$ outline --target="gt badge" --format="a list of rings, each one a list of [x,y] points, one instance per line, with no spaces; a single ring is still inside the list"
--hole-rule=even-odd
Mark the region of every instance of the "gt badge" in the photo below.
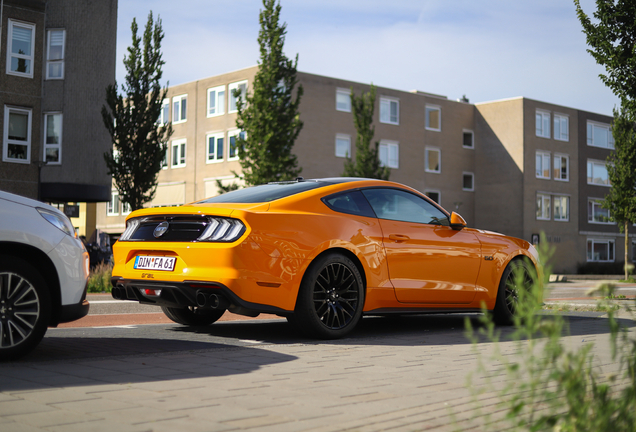
[[[163,221],[165,222],[162,222],[154,229],[153,234],[155,238],[158,238],[164,235],[167,231],[169,227],[169,223],[167,221]]]

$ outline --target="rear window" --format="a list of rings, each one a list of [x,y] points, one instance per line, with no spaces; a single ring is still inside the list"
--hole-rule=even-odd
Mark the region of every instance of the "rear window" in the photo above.
[[[304,181],[300,182],[289,182],[273,183],[245,188],[223,194],[200,201],[197,203],[254,203],[269,202],[303,192],[325,186],[329,183],[322,182]]]

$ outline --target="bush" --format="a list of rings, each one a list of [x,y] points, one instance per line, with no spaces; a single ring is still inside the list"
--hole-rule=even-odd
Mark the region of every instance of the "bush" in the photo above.
[[[111,292],[111,278],[113,265],[109,263],[101,262],[91,270],[88,281],[88,293],[102,293],[104,292],[109,293]]]

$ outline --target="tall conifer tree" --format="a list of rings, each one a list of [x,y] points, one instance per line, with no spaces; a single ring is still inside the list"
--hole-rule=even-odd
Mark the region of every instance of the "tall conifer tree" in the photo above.
[[[143,36],[143,51],[141,46],[142,40],[137,34],[138,28],[135,18],[131,23],[132,37],[132,46],[128,47],[128,55],[124,57],[124,63],[127,73],[125,82],[122,86],[122,93],[119,93],[117,83],[107,86],[106,105],[102,107],[102,116],[106,127],[111,136],[114,149],[103,155],[110,173],[113,177],[121,201],[130,205],[132,210],[142,208],[144,204],[152,200],[156,190],[157,176],[162,167],[167,148],[167,142],[172,132],[171,123],[157,124],[168,88],[161,88],[162,69],[163,63],[161,49],[161,42],[164,36],[160,18],[154,23],[151,10]]]

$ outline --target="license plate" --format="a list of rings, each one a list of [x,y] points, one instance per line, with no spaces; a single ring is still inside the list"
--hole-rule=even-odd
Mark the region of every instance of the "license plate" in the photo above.
[[[134,265],[134,269],[150,270],[165,271],[173,271],[175,266],[176,258],[174,257],[150,256],[137,256]]]

